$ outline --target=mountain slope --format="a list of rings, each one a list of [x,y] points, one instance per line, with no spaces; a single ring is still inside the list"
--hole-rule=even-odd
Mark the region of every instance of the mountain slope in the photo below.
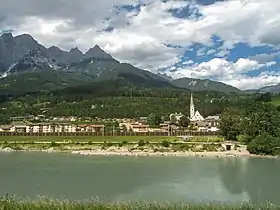
[[[172,84],[175,86],[188,89],[192,91],[215,91],[227,93],[241,93],[243,92],[239,89],[229,85],[223,83],[210,80],[206,79],[204,80],[200,79],[186,78],[182,78],[175,80],[171,81],[171,85]]]
[[[280,82],[279,84],[270,86],[263,87],[257,90],[257,92],[265,92],[276,93],[280,93]]]
[[[0,82],[0,95],[12,95],[10,96],[24,95],[30,92],[51,91],[65,88],[71,86],[76,86],[90,83],[94,80],[86,75],[73,72],[66,72],[51,70],[47,71],[29,71],[23,72],[19,74],[14,74],[1,79]]]

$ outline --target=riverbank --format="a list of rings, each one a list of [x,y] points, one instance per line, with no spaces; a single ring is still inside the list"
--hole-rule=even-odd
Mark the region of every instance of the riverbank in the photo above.
[[[74,155],[95,156],[170,156],[177,157],[175,156],[182,157],[215,157],[219,158],[220,157],[254,157],[275,158],[279,157],[268,156],[264,156],[251,154],[244,148],[238,150],[226,151],[195,151],[187,150],[175,151],[170,148],[162,148],[153,146],[153,149],[150,147],[143,148],[145,147],[110,147],[106,148],[100,147],[93,147],[89,148],[85,147],[72,147],[70,146],[61,148],[61,147],[38,148],[34,147],[29,147],[27,146],[23,147],[9,148],[11,147],[0,148],[0,152],[14,152],[18,151],[25,152],[44,152],[51,153],[55,152],[62,153],[60,152],[69,153]]]
[[[192,151],[168,151],[162,152],[158,151],[146,150],[147,151],[135,150],[131,151],[124,149],[116,149],[106,150],[99,149],[95,150],[86,150],[72,151],[71,153],[75,155],[96,155],[101,156],[99,155],[112,156],[189,156],[210,157],[255,157],[255,155],[253,155],[246,151],[226,151],[222,152],[222,151],[217,152],[211,151],[196,152]]]
[[[194,209],[207,210],[233,210],[242,209],[246,210],[261,209],[271,210],[280,208],[280,206],[273,205],[269,204],[265,204],[261,206],[255,206],[249,203],[233,204],[226,204],[212,203],[208,204],[204,203],[199,204],[191,203],[187,204],[181,203],[169,204],[171,203],[159,204],[155,203],[147,204],[142,202],[140,203],[123,203],[107,204],[102,202],[94,201],[87,201],[83,202],[79,201],[62,201],[46,199],[41,199],[38,201],[24,201],[11,198],[3,197],[0,200],[0,209],[13,209],[22,210],[27,209],[32,210],[53,209],[76,210],[84,209],[101,210],[115,209],[122,210],[133,210],[137,209],[142,210],[175,210],[190,210]]]

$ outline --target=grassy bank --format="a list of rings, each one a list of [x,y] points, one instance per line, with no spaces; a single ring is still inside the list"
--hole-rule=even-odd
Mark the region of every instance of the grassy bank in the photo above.
[[[38,201],[24,201],[16,199],[3,197],[4,198],[0,198],[0,209],[4,209],[31,210],[52,210],[56,209],[65,210],[85,210],[89,209],[94,210],[127,210],[160,210],[206,210],[233,210],[242,209],[246,210],[255,209],[279,209],[280,206],[273,206],[268,204],[261,206],[255,207],[254,205],[247,203],[243,203],[238,205],[222,204],[179,204],[160,204],[152,203],[154,204],[136,203],[128,203],[106,204],[101,202],[91,201],[93,202],[59,201],[55,201],[46,199],[42,199]]]
[[[69,137],[61,136],[0,136],[0,141],[15,142],[46,142],[66,142],[70,141],[77,142],[98,142],[98,143],[106,141],[107,142],[119,142],[119,143],[124,141],[131,142],[137,142],[141,140],[152,142],[160,142],[164,140],[167,140],[173,142],[173,141],[177,141],[180,139],[176,137],[161,136],[163,137],[157,136],[73,136]]]
[[[118,152],[123,151],[131,152],[136,151],[147,152],[151,153],[156,152],[186,152],[190,151],[195,152],[219,152],[224,150],[221,144],[222,138],[218,136],[205,136],[193,137],[186,142],[181,139],[176,137],[172,137],[134,136],[127,136],[119,137],[121,136],[105,137],[58,137],[60,136],[52,137],[36,137],[16,136],[14,137],[8,136],[0,138],[0,149],[22,151],[60,151],[66,151],[70,152],[75,151],[114,151]]]
[[[213,142],[209,143],[189,142],[170,142],[166,140],[160,142],[156,142],[152,143],[141,140],[134,143],[124,141],[122,142],[102,142],[98,143],[86,142],[87,143],[79,142],[60,143],[56,142],[27,143],[13,142],[0,142],[0,149],[7,151],[7,150],[22,151],[55,151],[59,152],[66,151],[64,152],[83,151],[93,151],[114,152],[146,152],[150,153],[161,152],[205,152],[220,152],[224,150],[221,143]]]
[[[73,136],[69,137],[61,136],[0,136],[0,142],[55,142],[70,142],[68,141],[77,142],[90,142],[94,143],[96,142],[98,143],[106,141],[107,142],[114,142],[119,143],[125,141],[130,143],[134,143],[138,142],[142,140],[146,142],[161,142],[165,140],[171,142],[177,142],[181,140],[180,138],[172,136]],[[219,136],[195,136],[191,138],[188,140],[191,142],[222,142],[223,138]]]

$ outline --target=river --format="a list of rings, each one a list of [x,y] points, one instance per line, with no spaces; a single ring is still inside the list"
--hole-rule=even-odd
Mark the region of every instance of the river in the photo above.
[[[27,153],[15,152],[13,153],[0,153],[0,195],[8,194],[35,199],[40,195],[46,196],[50,198],[77,200],[95,198],[108,202],[122,201],[167,202],[202,202],[215,201],[228,203],[248,201],[257,204],[267,201],[276,204],[280,204],[279,196],[280,192],[280,159],[252,158],[214,158],[192,157],[129,157],[83,156],[55,153]]]

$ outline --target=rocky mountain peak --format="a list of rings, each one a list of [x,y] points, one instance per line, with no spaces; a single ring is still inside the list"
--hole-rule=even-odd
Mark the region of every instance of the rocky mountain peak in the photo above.
[[[61,49],[56,46],[52,46],[48,48],[48,50],[53,51],[63,51]]]
[[[83,55],[83,53],[76,47],[74,48],[73,48],[68,52],[74,54]]]
[[[38,44],[38,43],[31,35],[27,34],[21,34],[23,35],[19,35],[15,37],[15,39],[17,42],[21,42],[27,44]]]
[[[13,33],[4,33],[1,35],[1,39],[4,41],[13,40],[14,38],[12,34]]]
[[[85,53],[86,58],[103,58],[112,59],[112,56],[104,51],[105,50],[101,49],[99,45],[95,45],[94,47],[89,49],[86,53],[86,55]]]

